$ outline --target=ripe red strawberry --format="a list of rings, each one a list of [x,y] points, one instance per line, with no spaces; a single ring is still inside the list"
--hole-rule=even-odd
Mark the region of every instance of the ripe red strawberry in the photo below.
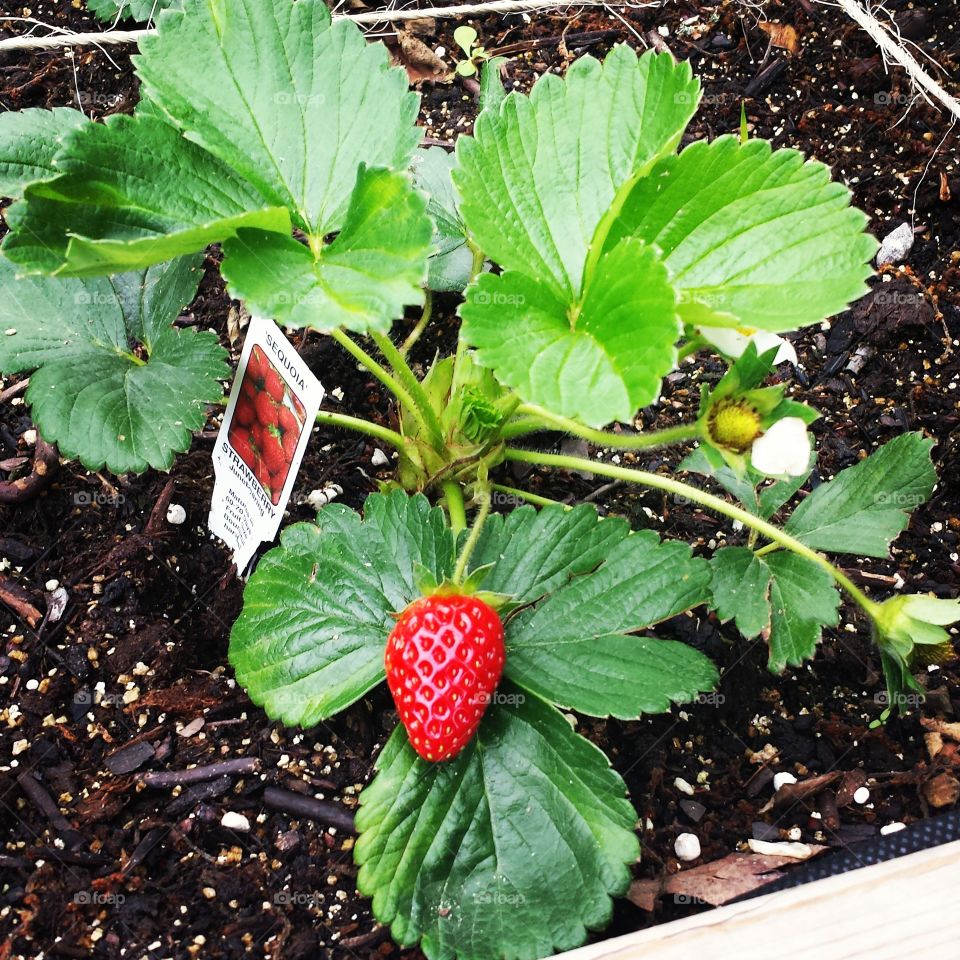
[[[385,666],[388,685],[411,743],[417,753],[428,761],[447,760],[457,755],[474,734],[501,676],[505,658],[503,627],[498,615],[488,604],[473,596],[437,594],[414,601],[401,614],[387,641],[385,656]]]
[[[253,425],[256,418],[256,414],[253,399],[243,391],[237,401],[234,413],[234,423],[247,428]]]
[[[252,469],[257,459],[258,455],[251,436],[248,431],[238,430],[237,431],[231,430],[229,436],[230,443],[238,453],[243,461]]]
[[[271,475],[269,470],[264,461],[258,455],[253,465],[253,470],[256,478],[262,487],[264,487],[267,493],[272,496],[271,479]]]
[[[298,435],[300,431],[301,423],[288,406],[281,405],[278,414],[278,425],[281,431],[288,432]]]
[[[264,389],[272,398],[278,404],[282,402],[285,390],[284,382],[277,371],[269,363],[265,365],[264,374]]]
[[[259,445],[263,459],[271,473],[285,472],[288,465],[288,461],[285,455],[280,436],[267,428],[263,427],[259,435]]]
[[[252,349],[249,359],[247,369],[248,374],[253,380],[260,381],[257,385],[260,387],[264,378],[265,372],[269,365],[269,362],[259,346],[259,344]]]
[[[277,425],[278,406],[267,392],[262,392],[257,394],[255,401],[255,406],[256,416],[259,423],[265,426]]]
[[[293,459],[297,448],[300,436],[299,428],[296,430],[286,430],[281,433],[281,441],[285,458],[288,463]]]

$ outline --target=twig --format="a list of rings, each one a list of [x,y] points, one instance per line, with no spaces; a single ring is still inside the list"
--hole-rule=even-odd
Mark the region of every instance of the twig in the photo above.
[[[161,788],[194,783],[217,778],[225,774],[239,775],[258,772],[260,761],[258,757],[246,757],[195,767],[188,770],[148,772],[138,777],[138,781],[149,787]]]
[[[67,818],[63,814],[51,796],[31,773],[25,772],[18,777],[18,782],[24,793],[34,805],[46,818],[67,843],[71,847],[76,847],[84,840],[83,835],[76,830]]]
[[[442,7],[412,8],[372,11],[355,14],[334,14],[334,19],[348,19],[360,24],[374,24],[382,22],[393,22],[426,17],[447,18],[517,13],[538,10],[577,6],[604,6],[603,0],[491,0],[485,3],[461,4]],[[41,37],[18,37],[0,41],[0,53],[17,50],[36,50],[104,44],[117,45],[138,43],[142,38],[157,33],[152,29],[112,30],[100,32],[87,32]]]
[[[883,25],[855,0],[836,0],[837,5],[855,21],[874,40],[884,53],[904,69],[917,86],[936,99],[960,120],[960,102],[952,96],[924,70],[912,54],[903,46],[895,41],[888,28]]]
[[[5,402],[26,392],[30,382],[30,378],[28,377],[8,387],[0,393],[0,403]]]
[[[29,594],[14,582],[0,575],[0,602],[8,607],[24,620],[31,628],[35,628],[42,618],[40,611],[31,602]]]
[[[39,494],[52,480],[59,465],[59,456],[56,447],[46,442],[38,434],[35,445],[32,472],[28,475],[13,481],[0,481],[0,504],[15,504],[27,501]]]
[[[353,815],[335,803],[330,802],[272,787],[264,789],[263,799],[265,806],[275,810],[328,825],[346,833],[355,833],[355,828]]]

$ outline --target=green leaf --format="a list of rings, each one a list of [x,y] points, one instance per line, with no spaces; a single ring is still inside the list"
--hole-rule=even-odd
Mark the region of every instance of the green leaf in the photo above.
[[[686,322],[729,326],[740,325],[777,332],[793,330],[835,314],[866,292],[865,279],[872,273],[869,263],[877,248],[876,240],[864,233],[867,216],[849,205],[850,193],[842,183],[831,182],[829,168],[788,149],[773,151],[766,141],[752,140],[742,146],[734,136],[724,136],[710,143],[697,141],[677,156],[662,161],[634,187],[608,237],[608,247],[629,235],[658,246],[681,298],[680,312]]]
[[[625,785],[598,749],[572,731],[564,717],[543,701],[505,683],[499,693],[516,705],[492,705],[475,739],[452,761],[432,765],[417,757],[398,727],[377,760],[378,775],[361,795],[355,858],[359,865],[358,890],[373,897],[373,912],[403,947],[420,942],[429,960],[490,960],[495,957],[531,960],[582,944],[589,929],[602,928],[612,916],[611,896],[624,893],[630,881],[629,865],[640,853],[633,826],[637,816],[625,795]]]
[[[6,214],[12,233],[4,242],[4,253],[31,272],[43,271],[75,276],[90,276],[146,267],[198,249],[231,236],[239,227],[256,227],[290,233],[289,212],[264,200],[253,187],[224,164],[182,136],[173,126],[152,116],[113,115],[103,123],[87,123],[67,137],[54,165],[63,175],[28,187],[25,202],[17,203]]]
[[[385,46],[368,43],[357,25],[343,19],[333,24],[323,0],[234,0],[185,0],[182,11],[167,12],[160,20],[158,34],[142,38],[135,64],[147,95],[198,143],[255,186],[267,203],[288,208],[297,226],[316,237],[335,232],[345,224],[359,165],[405,170],[422,133],[415,125],[419,98],[409,90],[405,70],[391,67]]]
[[[734,619],[741,634],[746,638],[751,639],[770,626],[771,615],[769,599],[771,572],[763,558],[757,557],[753,550],[743,547],[726,547],[716,551],[710,562],[712,579],[711,584],[712,605],[722,623]]]
[[[517,614],[506,628],[507,675],[525,688],[561,706],[597,716],[635,717],[645,712],[663,712],[671,703],[693,699],[699,691],[713,688],[717,679],[716,669],[706,657],[682,643],[665,639],[624,636],[651,626],[705,600],[710,572],[705,561],[692,558],[688,546],[675,541],[661,542],[652,531],[640,531],[610,546],[605,561],[588,576],[580,576],[557,588],[540,603]]]
[[[772,672],[781,673],[787,665],[798,666],[813,656],[821,635],[821,626],[837,626],[840,596],[829,574],[811,561],[792,553],[784,551],[774,553],[765,558],[772,576],[770,587],[771,622],[769,668]]]
[[[494,57],[484,62],[481,70],[479,100],[480,110],[498,111],[501,104],[507,95],[501,77],[501,67],[507,60],[503,57]]]
[[[937,478],[929,455],[934,442],[918,433],[906,433],[889,442],[863,461],[842,471],[832,480],[817,487],[796,509],[785,526],[785,530],[813,549],[886,558],[892,540],[908,525],[910,512],[929,498]]]
[[[415,192],[406,175],[381,169],[360,171],[343,230],[315,256],[309,247],[287,235],[256,230],[241,230],[225,244],[222,272],[234,295],[246,301],[249,309],[272,317],[292,328],[307,327],[327,331],[342,326],[362,333],[372,329],[388,333],[394,319],[402,315],[405,305],[422,303],[431,232],[423,198]]]
[[[719,549],[711,560],[711,585],[712,605],[723,623],[734,618],[739,631],[749,639],[767,630],[769,648],[768,669],[781,674],[787,665],[798,666],[813,656],[824,626],[836,626],[838,619],[839,594],[829,573],[811,561],[786,551],[778,551],[761,558],[745,546]]]
[[[759,493],[759,506],[758,515],[764,519],[768,519],[772,516],[801,488],[808,478],[816,461],[816,452],[812,450],[807,472],[801,475],[782,480],[777,480],[762,489]]]
[[[55,176],[57,172],[53,163],[54,155],[60,150],[65,134],[87,123],[84,113],[68,108],[56,108],[52,110],[33,108],[20,111],[10,111],[0,114],[0,196],[19,197],[27,185],[35,181]]]
[[[602,65],[589,55],[573,62],[564,80],[547,73],[536,82],[529,97],[511,93],[497,109],[485,109],[477,119],[473,137],[460,137],[456,148],[460,166],[453,177],[463,199],[461,210],[468,228],[487,255],[505,269],[537,278],[559,303],[570,303],[579,296],[587,251],[596,228],[622,184],[658,158],[673,151],[697,105],[699,87],[687,63],[676,64],[670,55],[649,53],[638,59],[627,45],[613,49]]]
[[[175,453],[188,449],[193,433],[206,422],[204,403],[215,403],[223,396],[220,381],[230,374],[214,333],[175,329],[172,322],[182,307],[193,299],[200,277],[200,258],[184,259],[139,273],[94,280],[15,278],[15,267],[0,257],[0,281],[5,295],[0,301],[0,324],[9,334],[0,338],[0,369],[7,373],[34,370],[26,397],[42,436],[59,445],[62,455],[77,458],[92,471],[106,467],[115,474],[171,467]]]
[[[434,224],[433,242],[434,252],[428,263],[428,285],[430,289],[443,292],[462,292],[470,278],[474,256],[467,245],[466,229],[458,210],[458,200],[451,176],[456,164],[456,156],[438,147],[417,150],[412,170],[416,187],[427,196],[427,212]]]
[[[740,475],[725,462],[717,450],[704,443],[702,443],[683,459],[677,467],[679,471],[694,472],[713,479],[744,506],[749,512],[759,516],[758,500],[755,487],[757,480],[747,472]]]
[[[592,505],[582,504],[568,510],[554,505],[537,510],[530,506],[520,507],[505,515],[492,514],[484,526],[471,558],[470,570],[493,563],[494,567],[484,580],[484,587],[494,593],[508,593],[520,604],[531,603],[566,584],[572,577],[589,573],[605,559],[613,547],[630,534],[627,522],[616,518],[600,518]]]
[[[482,275],[470,289],[461,310],[463,338],[477,349],[479,362],[494,369],[499,380],[519,393],[523,399],[598,428],[614,420],[631,421],[637,409],[652,402],[659,394],[660,380],[676,363],[675,343],[680,331],[673,291],[667,280],[666,272],[653,249],[633,240],[624,242],[602,257],[580,310],[557,298],[548,285],[518,272]]]
[[[384,679],[384,648],[394,619],[419,593],[414,583],[414,568],[423,567],[439,582],[452,573],[454,562],[453,538],[439,508],[431,508],[425,497],[396,491],[387,496],[373,495],[366,500],[364,520],[343,506],[332,505],[320,511],[317,524],[299,524],[286,528],[279,546],[264,556],[244,591],[244,607],[231,632],[229,658],[252,700],[287,725],[309,727],[345,708]]]
[[[155,19],[163,10],[176,6],[180,0],[87,0],[86,7],[99,19],[105,21],[113,21],[117,19],[124,20],[133,20],[139,23],[145,23]]]

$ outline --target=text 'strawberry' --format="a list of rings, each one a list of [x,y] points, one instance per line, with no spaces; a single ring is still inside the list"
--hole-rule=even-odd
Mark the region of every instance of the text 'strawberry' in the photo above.
[[[385,659],[387,683],[412,746],[419,755],[429,761],[447,760],[457,755],[475,733],[501,677],[505,659],[503,626],[497,613],[486,603],[474,596],[437,594],[416,600],[403,611],[387,641]]]

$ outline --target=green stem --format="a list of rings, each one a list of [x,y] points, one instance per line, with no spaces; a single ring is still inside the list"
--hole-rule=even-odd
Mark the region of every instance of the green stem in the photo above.
[[[763,547],[755,551],[755,556],[761,557],[780,549],[781,545],[775,542],[772,542],[767,544]]]
[[[501,484],[493,483],[491,486],[491,490],[503,493],[517,499],[522,499],[539,506],[561,506],[566,510],[572,509],[569,505],[561,503],[557,500],[535,494],[525,490]]]
[[[466,514],[462,491],[460,484],[452,480],[443,481],[442,488],[444,493],[452,531],[456,536],[466,528]]]
[[[407,440],[399,433],[363,419],[320,409],[316,416],[316,421],[321,424],[342,428],[362,433],[387,443],[399,450],[404,449]]]
[[[397,399],[404,408],[408,410],[417,422],[424,436],[430,436],[429,431],[413,398],[401,383],[396,379],[371,356],[342,330],[334,329],[330,335],[364,367],[374,375]]]
[[[443,449],[443,437],[440,422],[421,383],[416,377],[400,351],[393,343],[389,336],[372,330],[370,335],[390,364],[391,368],[413,400],[419,415],[417,419],[425,425],[424,435],[432,447],[439,452]]]
[[[480,500],[480,505],[468,538],[461,551],[456,564],[453,577],[454,582],[458,584],[462,583],[470,558],[477,543],[482,529],[491,509],[490,484],[478,484],[478,493]]]
[[[678,349],[678,363],[687,357],[697,352],[705,346],[706,340],[701,336],[693,336]]]
[[[400,354],[405,358],[412,348],[420,338],[430,321],[431,320],[433,300],[431,291],[427,290],[425,293],[425,300],[423,310],[420,318],[415,326],[408,336],[399,350]]]
[[[516,412],[529,418],[506,426],[503,433],[505,439],[542,429],[553,427],[575,435],[603,448],[629,450],[645,449],[677,443],[697,438],[699,430],[696,424],[683,424],[662,430],[632,434],[621,434],[596,430],[535,405],[521,403]]]
[[[624,481],[643,485],[678,495],[740,522],[746,527],[754,529],[775,543],[809,560],[828,572],[866,612],[871,618],[875,618],[879,605],[868,598],[846,575],[823,556],[772,524],[757,517],[745,510],[718,497],[682,482],[650,472],[619,467],[611,464],[570,456],[548,454],[507,447],[504,452],[504,459],[571,470],[586,471]]]

